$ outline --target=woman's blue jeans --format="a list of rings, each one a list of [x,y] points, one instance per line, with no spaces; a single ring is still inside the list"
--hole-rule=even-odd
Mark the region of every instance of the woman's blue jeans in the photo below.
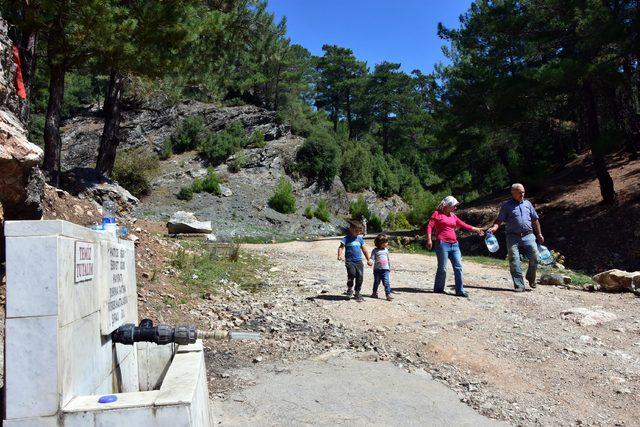
[[[462,262],[462,256],[458,243],[449,243],[440,241],[436,241],[435,248],[438,264],[435,280],[434,288],[434,292],[443,292],[445,287],[446,277],[446,272],[447,260],[450,260],[454,271],[455,287],[456,294],[460,294],[464,292]]]

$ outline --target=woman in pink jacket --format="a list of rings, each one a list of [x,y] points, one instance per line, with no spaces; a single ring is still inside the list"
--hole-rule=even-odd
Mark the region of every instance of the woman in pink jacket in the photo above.
[[[436,251],[438,264],[434,286],[434,293],[445,293],[446,269],[447,258],[451,263],[454,271],[455,285],[455,296],[468,297],[468,293],[464,290],[462,264],[462,258],[456,234],[456,229],[460,228],[478,233],[480,235],[484,234],[483,230],[467,224],[456,216],[454,212],[459,202],[452,196],[448,196],[443,199],[434,212],[429,220],[426,233],[427,239],[427,245],[430,250],[433,246],[431,234],[435,229],[436,239],[436,243],[435,247]]]

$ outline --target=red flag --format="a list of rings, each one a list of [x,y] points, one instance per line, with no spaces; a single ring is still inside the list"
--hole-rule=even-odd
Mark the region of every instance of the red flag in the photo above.
[[[17,93],[20,98],[25,99],[27,98],[27,96],[23,80],[22,72],[20,55],[19,50],[17,46],[13,46],[13,60],[17,68],[16,72],[15,81],[15,88]]]

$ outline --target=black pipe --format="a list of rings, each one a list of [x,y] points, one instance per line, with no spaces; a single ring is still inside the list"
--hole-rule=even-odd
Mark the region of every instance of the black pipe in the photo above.
[[[132,345],[136,342],[150,342],[162,345],[173,343],[184,345],[195,343],[197,338],[197,331],[195,325],[182,325],[172,326],[161,324],[154,327],[153,322],[149,319],[143,319],[138,327],[133,324],[126,324],[121,326],[112,333],[112,342],[128,345]]]

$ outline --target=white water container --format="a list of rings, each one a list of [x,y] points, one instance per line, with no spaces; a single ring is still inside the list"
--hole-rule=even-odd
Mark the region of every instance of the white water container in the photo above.
[[[498,251],[499,249],[499,244],[497,238],[490,232],[486,232],[485,243],[489,252],[494,253]]]

